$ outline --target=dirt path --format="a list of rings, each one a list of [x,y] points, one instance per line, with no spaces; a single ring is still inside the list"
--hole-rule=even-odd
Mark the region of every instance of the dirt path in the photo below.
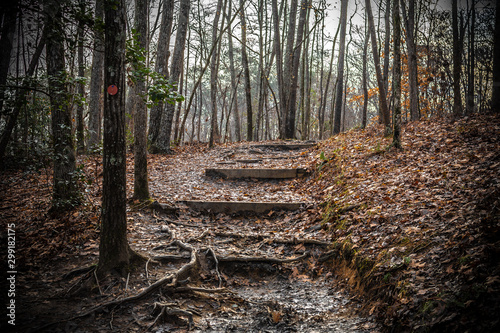
[[[204,169],[217,167],[232,168],[306,168],[314,157],[308,150],[284,150],[269,148],[253,148],[239,145],[217,150],[200,152],[189,157],[182,154],[168,158],[163,165],[156,164],[153,196],[161,201],[174,203],[179,200],[254,201],[274,202],[278,201],[307,203],[301,210],[288,212],[273,211],[263,214],[205,214],[183,207],[177,219],[159,215],[158,221],[153,225],[134,219],[137,238],[132,238],[134,243],[145,249],[152,257],[169,252],[162,249],[156,251],[168,238],[193,239],[190,243],[199,248],[211,248],[221,257],[253,257],[290,259],[309,253],[309,257],[301,261],[284,264],[272,264],[267,262],[221,263],[222,285],[227,286],[237,303],[215,306],[200,317],[197,322],[197,332],[215,331],[280,332],[374,332],[377,327],[373,321],[353,315],[358,304],[350,300],[348,295],[335,288],[334,274],[326,270],[317,260],[326,250],[330,240],[328,235],[318,227],[318,221],[314,221],[317,203],[308,189],[304,188],[302,179],[280,180],[258,179],[226,180],[204,176]],[[244,159],[245,163],[233,162]],[[256,163],[247,163],[255,160],[260,160]]]
[[[239,144],[210,150],[203,148],[188,147],[174,155],[150,157],[151,196],[162,204],[177,205],[177,214],[165,214],[157,210],[142,209],[131,202],[128,216],[130,245],[159,263],[150,262],[126,278],[103,281],[94,292],[69,296],[73,286],[78,285],[81,276],[65,277],[65,273],[98,261],[98,238],[94,228],[95,218],[87,211],[77,212],[63,225],[67,228],[86,219],[85,233],[90,234],[81,244],[58,251],[51,257],[27,263],[19,283],[23,306],[19,311],[23,332],[36,331],[47,323],[56,323],[41,331],[54,332],[146,332],[181,332],[189,329],[187,312],[193,317],[192,332],[376,332],[380,330],[373,319],[355,315],[360,304],[339,288],[334,274],[317,260],[328,250],[331,239],[320,227],[317,203],[312,190],[307,188],[303,179],[269,180],[228,180],[205,176],[204,169],[217,167],[232,168],[305,168],[317,159],[314,152],[306,150],[279,150],[267,147],[254,148]],[[198,250],[201,266],[196,275],[185,281],[187,287],[197,287],[198,291],[171,292],[163,288],[140,300],[99,310],[81,318],[70,318],[103,303],[135,295],[163,277],[177,270],[189,261],[189,253],[169,244],[175,240],[180,240]],[[306,202],[302,209],[295,211],[270,211],[263,214],[225,214],[201,213],[179,204],[184,200],[291,202]],[[90,157],[85,159],[87,177],[94,179],[89,189],[89,211],[98,211],[99,198],[100,165]],[[180,309],[185,312],[168,314],[159,311],[163,308]],[[133,178],[129,177],[128,187],[131,191]],[[54,221],[52,229],[57,229],[59,221]],[[128,170],[130,177],[134,169],[129,164]]]

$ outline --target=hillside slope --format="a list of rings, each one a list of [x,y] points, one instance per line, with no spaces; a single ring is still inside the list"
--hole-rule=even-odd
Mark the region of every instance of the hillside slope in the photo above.
[[[379,316],[390,330],[403,331],[459,331],[490,332],[499,327],[500,299],[500,221],[499,217],[500,195],[500,121],[498,116],[476,116],[452,122],[443,120],[421,121],[406,125],[402,134],[403,150],[386,149],[392,140],[381,136],[382,128],[372,126],[365,130],[353,130],[322,142],[317,152],[322,164],[311,166],[316,172],[307,186],[315,187],[318,196],[324,196],[323,227],[335,236],[335,250],[331,252],[328,260],[352,289],[357,291],[367,299],[366,310]]]

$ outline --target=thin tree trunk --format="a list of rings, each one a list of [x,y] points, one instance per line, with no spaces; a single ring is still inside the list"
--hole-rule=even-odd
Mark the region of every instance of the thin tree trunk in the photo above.
[[[367,115],[368,99],[367,70],[367,60],[366,62],[367,57],[369,40],[369,33],[367,25],[365,21],[365,39],[363,49],[363,59],[366,61],[363,61],[362,78],[362,86],[364,98],[363,102],[362,119],[362,128],[365,129],[367,124]]]
[[[452,0],[452,22],[453,44],[453,95],[454,93],[453,102],[453,115],[458,118],[462,113],[462,103],[460,87],[461,69],[461,52],[459,31],[458,12],[458,5],[457,0]]]
[[[233,45],[232,32],[230,20],[230,14],[232,10],[232,0],[229,0],[228,7],[227,23],[228,25],[227,33],[228,37],[228,53],[230,65],[231,83],[232,88],[233,100],[235,101],[234,106],[234,121],[236,141],[241,141],[240,115],[238,107],[237,85],[236,78],[236,74],[234,62],[234,52]]]
[[[104,0],[96,0],[94,34],[94,41],[92,63],[91,80],[89,96],[89,140],[87,146],[90,151],[95,151],[99,145],[102,137],[101,133],[103,110],[103,81],[104,59],[104,32],[102,27],[104,11]]]
[[[497,4],[496,8],[495,19],[494,45],[493,58],[493,75],[491,103],[491,106],[494,112],[500,113],[500,6]]]
[[[183,60],[186,38],[189,18],[190,4],[190,0],[181,0],[180,5],[178,23],[178,27],[176,35],[176,39],[172,59],[170,74],[170,81],[177,85],[183,65]],[[170,153],[171,149],[170,145],[171,141],[171,136],[175,106],[175,103],[172,104],[168,103],[165,109],[165,113],[161,118],[161,126],[157,141],[154,147],[155,151],[163,153]]]
[[[281,39],[280,28],[279,24],[280,18],[277,5],[277,0],[272,0],[273,29],[274,35],[274,45],[276,57],[277,80],[278,82],[278,91],[280,100],[279,105],[276,105],[278,115],[279,123],[279,128],[280,138],[284,137],[284,121],[283,117],[285,108],[285,90],[284,85],[283,62],[283,55],[281,45]]]
[[[298,74],[302,44],[304,33],[305,22],[309,4],[307,0],[301,2],[299,19],[297,29],[297,36],[293,52],[293,58],[290,80],[289,95],[290,93],[285,132],[285,138],[290,139],[295,138],[296,102],[297,96]]]
[[[406,30],[406,41],[408,53],[408,77],[409,83],[410,105],[410,116],[412,121],[417,121],[420,117],[418,90],[418,65],[415,38],[414,33],[415,29],[414,25],[415,17],[414,9],[415,5],[415,0],[410,0],[409,2],[408,15],[406,15],[405,1],[401,0],[401,8]]]
[[[348,0],[341,0],[341,20],[340,41],[338,62],[337,77],[337,81],[335,101],[334,122],[333,133],[334,135],[340,133],[341,127],[342,106],[343,102],[343,83],[344,79],[343,77],[344,67],[345,45],[346,30],[347,18],[347,12]]]
[[[228,53],[230,64],[231,79],[231,83],[233,94],[233,100],[235,100],[234,107],[234,121],[236,141],[241,141],[241,128],[240,126],[241,122],[240,117],[240,113],[238,107],[237,85],[236,80],[236,73],[234,63],[234,53],[232,35],[232,31],[230,21],[230,15],[227,15],[227,20],[228,28],[227,32],[228,38]],[[228,12],[230,14],[232,10],[232,0],[229,0],[228,7],[229,5]]]
[[[384,90],[384,85],[381,71],[380,66],[380,61],[378,51],[377,41],[374,27],[373,14],[372,16],[371,4],[370,0],[365,0],[366,7],[366,11],[368,15],[369,30],[371,34],[372,50],[376,72],[377,80],[379,91],[379,96],[381,111],[382,119],[387,131],[390,122],[389,117],[389,112],[386,93],[385,95]]]
[[[399,0],[393,0],[393,21],[394,37],[393,35],[394,44],[393,83],[394,104],[393,115],[393,140],[392,145],[396,148],[401,148],[401,136],[400,132],[401,126],[401,52],[400,48],[401,32],[401,23],[399,9]]]
[[[385,31],[384,46],[384,54],[383,73],[382,71],[383,79],[383,83],[385,97],[389,95],[389,77],[390,55],[391,32],[390,28],[391,14],[391,0],[386,0],[386,6],[384,16]],[[383,117],[382,113],[383,107],[382,109],[380,98],[379,100],[379,123],[383,123]],[[379,13],[380,13],[382,6],[379,6]],[[389,104],[386,109],[389,110]],[[390,102],[387,103],[390,104]]]
[[[240,12],[241,26],[241,32],[242,54],[242,64],[244,72],[245,92],[246,107],[247,117],[247,141],[253,141],[253,121],[252,100],[251,93],[250,74],[248,61],[248,57],[246,48],[247,46],[246,42],[247,38],[246,33],[247,26],[246,23],[244,10],[243,5],[244,0],[240,0],[241,14]]]
[[[77,126],[76,130],[77,134],[77,154],[85,154],[84,126],[84,107],[83,100],[85,93],[85,83],[82,81],[85,75],[84,70],[85,70],[84,61],[84,52],[83,48],[84,40],[84,22],[81,18],[78,23],[78,38],[77,53],[78,71],[78,75],[81,80],[78,84],[77,91],[80,99],[77,104],[77,110],[76,114]],[[82,17],[85,10],[85,3],[83,0],[79,0],[79,7]]]
[[[134,198],[142,201],[150,199],[148,180],[147,153],[147,110],[146,101],[147,97],[146,86],[146,82],[147,78],[142,78],[135,82],[133,95],[135,96],[134,131]],[[135,0],[135,18],[134,23],[137,36],[138,47],[142,49],[147,53],[148,52],[149,38],[148,34],[149,0]]]
[[[168,61],[170,54],[169,48],[172,28],[174,4],[174,0],[164,0],[163,8],[157,47],[157,56],[155,66],[155,72],[164,75],[166,79],[169,77],[168,66]],[[149,120],[149,129],[148,136],[151,146],[155,145],[160,131],[161,121],[165,106],[163,102],[159,102],[151,108]]]
[[[475,10],[475,1],[472,1],[471,16],[472,16],[470,28],[469,39],[469,61],[468,68],[469,66],[468,85],[466,111],[467,114],[471,115],[474,111],[475,101],[474,103],[475,80],[475,15],[476,17]]]
[[[219,40],[217,37],[217,33],[221,10],[223,5],[222,0],[218,0],[217,5],[215,16],[212,29],[212,47],[215,47],[214,51],[211,56],[211,62],[210,67],[211,71],[210,82],[211,110],[211,122],[210,126],[209,147],[213,147],[215,142],[219,142],[219,136],[217,122],[217,117],[218,113],[217,106],[217,89],[218,67],[220,56],[220,46]]]

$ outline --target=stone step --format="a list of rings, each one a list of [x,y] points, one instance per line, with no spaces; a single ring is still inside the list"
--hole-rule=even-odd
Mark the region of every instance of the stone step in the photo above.
[[[302,177],[306,174],[306,170],[301,168],[279,169],[275,169],[267,168],[269,169],[247,168],[240,169],[220,168],[210,168],[205,170],[205,175],[213,177],[220,177],[226,179],[250,178],[269,179],[286,179]]]
[[[281,144],[277,143],[263,144],[257,144],[251,145],[248,147],[257,148],[271,149],[280,150],[296,150],[309,148],[314,146],[317,144],[314,142],[306,142],[302,143],[285,143]]]
[[[179,203],[185,204],[191,209],[204,212],[233,214],[238,213],[247,213],[262,214],[270,211],[291,210],[298,210],[307,203],[297,202],[292,203],[286,202],[258,202],[236,201],[209,201],[187,200],[185,201],[179,201]]]

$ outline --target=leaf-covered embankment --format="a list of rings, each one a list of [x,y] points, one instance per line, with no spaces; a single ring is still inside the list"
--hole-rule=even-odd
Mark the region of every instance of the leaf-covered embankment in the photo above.
[[[491,331],[499,326],[500,300],[500,221],[499,217],[500,195],[500,120],[498,116],[476,116],[451,123],[443,120],[422,121],[407,124],[403,133],[403,150],[386,149],[391,139],[381,137],[382,129],[374,125],[366,130],[353,130],[322,142],[318,149],[322,161],[309,185],[317,187],[318,195],[324,195],[324,227],[335,236],[335,249],[330,260],[339,274],[350,286],[368,299],[366,310],[379,316],[387,326],[398,330],[454,330],[467,328],[473,331]]]

